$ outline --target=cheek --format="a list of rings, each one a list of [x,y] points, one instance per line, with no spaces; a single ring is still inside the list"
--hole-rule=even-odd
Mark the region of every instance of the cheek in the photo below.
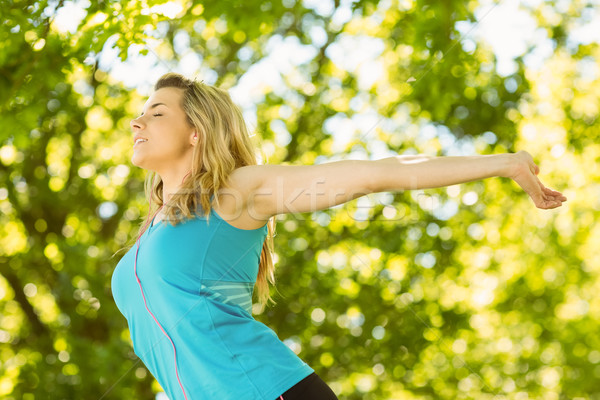
[[[161,121],[156,121],[154,128],[155,133],[153,143],[155,148],[161,149],[167,152],[175,151],[177,152],[182,149],[187,149],[189,144],[190,127],[183,121],[162,119]]]

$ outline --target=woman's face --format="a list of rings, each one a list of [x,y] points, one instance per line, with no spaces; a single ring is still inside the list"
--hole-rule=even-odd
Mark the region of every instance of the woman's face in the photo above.
[[[155,91],[149,98],[145,104],[141,115],[131,121],[130,125],[134,134],[132,140],[133,150],[132,163],[138,167],[162,173],[188,157],[193,149],[195,129],[188,125],[186,115],[181,105],[184,91],[178,88],[168,87]],[[139,137],[146,139],[146,141],[135,143],[135,139]]]

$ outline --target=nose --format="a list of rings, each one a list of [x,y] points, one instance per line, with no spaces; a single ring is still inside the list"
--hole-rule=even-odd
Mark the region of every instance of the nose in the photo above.
[[[130,126],[133,131],[135,131],[137,127],[137,129],[142,129],[143,125],[139,118],[138,116],[138,118],[134,118],[134,119],[130,121]]]

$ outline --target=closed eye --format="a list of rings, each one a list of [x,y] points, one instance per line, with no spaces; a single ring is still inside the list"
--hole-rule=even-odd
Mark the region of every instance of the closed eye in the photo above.
[[[153,116],[158,117],[158,116],[162,116],[162,114],[153,114]]]

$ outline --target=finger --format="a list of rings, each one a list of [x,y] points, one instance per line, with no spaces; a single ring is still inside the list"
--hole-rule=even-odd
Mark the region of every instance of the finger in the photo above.
[[[544,188],[543,191],[545,195],[554,197],[558,196],[562,196],[562,194],[553,190],[546,188]]]
[[[541,182],[537,176],[534,176],[534,177],[537,181],[541,189],[541,190],[544,194],[548,193],[548,188],[544,186],[542,182]]]
[[[561,204],[558,202],[547,201],[539,208],[547,209],[551,209],[559,207]]]
[[[556,194],[558,195],[553,195],[553,199],[559,201],[566,201],[566,197],[565,196],[561,194]]]
[[[538,171],[537,170],[537,166],[535,164],[531,164],[530,166],[530,170],[532,174],[537,175]]]
[[[558,206],[562,205],[562,198],[565,196],[560,195],[556,195],[552,193],[548,193],[547,191],[541,194],[541,202],[550,205],[554,206]]]
[[[561,195],[563,194],[558,191],[554,190],[544,186],[541,182],[540,183],[542,187],[545,192],[555,194]],[[539,182],[539,179],[538,180]]]
[[[561,194],[559,191],[553,190],[549,188],[544,188],[547,190],[552,193],[557,194]]]
[[[533,176],[533,184],[530,191],[527,186],[523,186],[523,189],[530,194],[530,196],[536,204],[541,204],[545,203],[548,197],[548,194],[545,189],[546,189],[539,179],[535,176]],[[537,184],[537,188],[535,188],[535,184]]]
[[[559,200],[552,200],[551,203],[553,207],[551,208],[556,208],[562,205],[562,202]]]
[[[544,188],[544,191],[549,194],[559,198],[563,201],[566,201],[567,199],[561,192],[553,190],[548,188]]]
[[[556,201],[562,201],[562,197],[563,198],[565,197],[561,194],[547,193],[546,196],[549,200]]]

